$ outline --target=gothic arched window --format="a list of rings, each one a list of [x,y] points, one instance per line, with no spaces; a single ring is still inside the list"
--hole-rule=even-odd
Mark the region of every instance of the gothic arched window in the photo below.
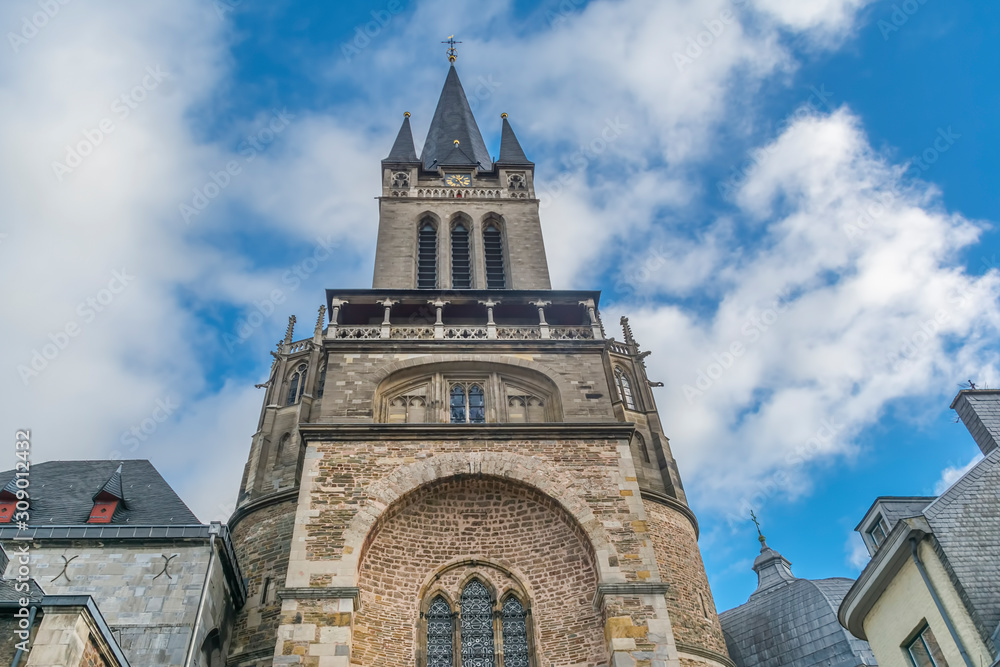
[[[437,230],[430,218],[425,218],[421,223],[418,235],[417,284],[418,289],[433,289],[437,287]]]
[[[633,396],[631,382],[626,372],[620,367],[616,367],[615,373],[616,379],[616,384],[620,400],[624,403],[625,407],[630,410],[636,410],[636,403]]]
[[[456,289],[468,289],[472,287],[469,235],[468,230],[463,222],[459,222],[454,225],[451,234],[452,269],[452,287]]]
[[[487,289],[506,289],[506,284],[504,262],[503,240],[501,231],[495,223],[489,221],[484,228],[483,237]]]
[[[294,405],[301,397],[304,386],[307,367],[304,363],[298,366],[289,383],[289,390],[286,401],[286,405]]]
[[[319,375],[316,393],[316,398],[322,398],[324,394],[324,389],[326,380],[327,368],[326,362],[324,363],[321,368]]]
[[[529,667],[529,651],[527,633],[527,613],[522,603],[515,596],[511,595],[502,604],[501,614],[504,667]]]
[[[635,432],[634,438],[644,462],[649,463],[651,460],[647,445],[646,444],[644,439],[641,434]]]
[[[482,387],[478,384],[454,384],[450,391],[449,409],[450,409],[450,423],[485,423],[485,397]]]
[[[454,617],[450,606],[443,597],[437,596],[432,602],[426,614],[427,624],[427,667],[454,667]]]
[[[474,579],[466,585],[462,592],[460,603],[461,635],[461,655],[463,667],[494,667],[495,663],[493,616],[493,602],[489,591],[481,581]]]

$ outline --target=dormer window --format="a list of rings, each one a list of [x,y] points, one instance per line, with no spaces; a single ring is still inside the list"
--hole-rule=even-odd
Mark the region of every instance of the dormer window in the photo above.
[[[16,507],[16,500],[0,499],[0,523],[11,523]]]
[[[96,500],[87,523],[110,523],[119,502],[117,499],[111,499],[107,500]]]
[[[887,525],[883,516],[879,515],[876,520],[869,529],[867,533],[873,544],[876,549],[879,548],[884,541],[888,533]]]

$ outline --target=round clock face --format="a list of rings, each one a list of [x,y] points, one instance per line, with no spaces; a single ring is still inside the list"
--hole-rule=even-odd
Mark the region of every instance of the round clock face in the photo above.
[[[452,187],[458,187],[469,186],[471,183],[471,179],[469,175],[465,174],[450,174],[445,177],[445,184]]]

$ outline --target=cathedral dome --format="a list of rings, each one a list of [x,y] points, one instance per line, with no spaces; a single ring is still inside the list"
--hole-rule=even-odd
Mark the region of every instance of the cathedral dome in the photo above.
[[[729,653],[737,667],[853,667],[877,664],[867,643],[852,637],[838,621],[837,613],[840,603],[854,582],[849,578],[833,578],[813,580],[797,578],[792,573],[789,561],[766,544],[762,539],[761,554],[756,558],[753,568],[758,575],[758,587],[745,604],[724,612],[719,615]]]

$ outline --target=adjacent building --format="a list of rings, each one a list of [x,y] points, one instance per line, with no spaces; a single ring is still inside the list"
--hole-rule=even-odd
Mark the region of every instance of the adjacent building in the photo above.
[[[840,625],[837,618],[837,607],[854,582],[849,578],[833,578],[811,580],[798,578],[793,575],[790,562],[768,546],[761,535],[761,552],[752,566],[758,577],[758,587],[746,603],[719,615],[729,652],[737,667],[855,667],[877,665],[875,658],[866,641],[855,638]]]
[[[29,475],[30,498],[26,525],[19,525],[17,502],[17,471],[0,472],[0,554],[0,634],[0,662],[13,667],[127,667],[222,667],[230,638],[233,620],[245,599],[245,587],[226,526],[219,524],[202,525],[147,460],[118,461],[55,461],[31,465]],[[30,633],[31,653],[17,650],[16,630]]]
[[[840,605],[839,621],[857,637],[867,640],[882,667],[988,667],[1000,664],[1000,448],[1000,390],[962,390],[951,404],[982,450],[984,458],[939,497],[879,497],[857,527],[872,557]]]

